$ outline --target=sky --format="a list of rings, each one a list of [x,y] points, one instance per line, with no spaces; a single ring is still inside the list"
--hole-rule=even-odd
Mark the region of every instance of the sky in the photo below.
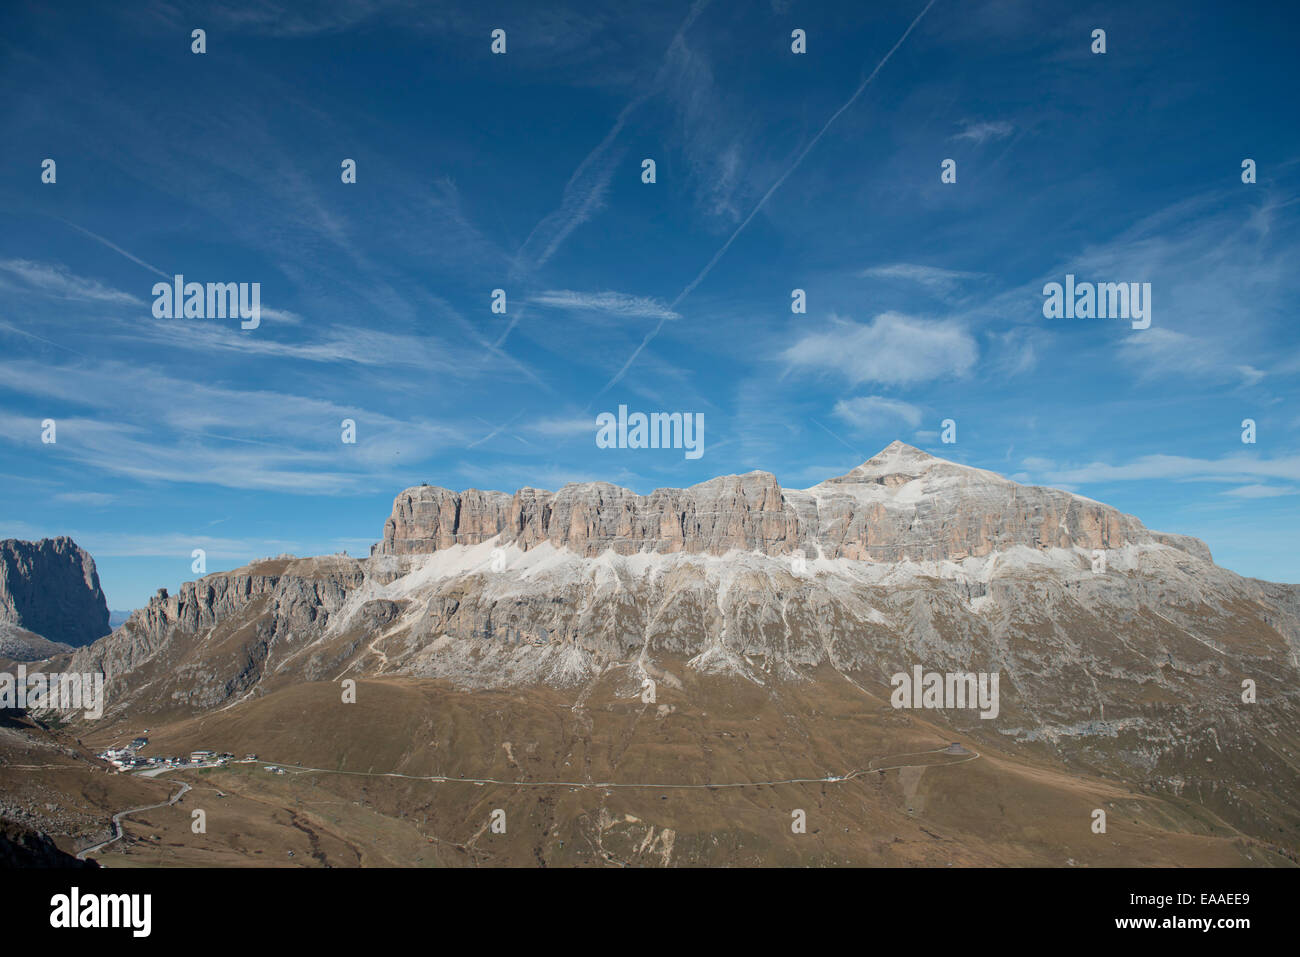
[[[1205,539],[1219,564],[1249,576],[1300,583],[1300,248],[1300,131],[1295,104],[1295,4],[1017,2],[1006,0],[884,2],[439,3],[359,0],[74,5],[17,1],[0,10],[0,539],[70,535],[94,556],[111,608],[128,610],[189,579],[196,547],[212,573],[277,553],[366,555],[401,489],[420,484],[508,491],[600,479],[644,492],[762,468],[793,489],[845,473],[896,440],[1024,482],[1062,487],[1137,515],[1149,527]],[[598,446],[596,416],[619,409],[703,416],[703,452]],[[1081,282],[1151,284],[1148,328],[1120,318],[1046,317],[1044,286]],[[162,318],[154,283],[259,283],[258,327],[229,318]]]

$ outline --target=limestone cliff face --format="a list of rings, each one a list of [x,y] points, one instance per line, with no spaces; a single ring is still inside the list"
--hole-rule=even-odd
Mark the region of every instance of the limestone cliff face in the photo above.
[[[502,532],[512,503],[512,497],[501,492],[470,490],[459,493],[443,488],[425,485],[406,489],[395,500],[392,514],[385,526],[384,540],[388,547],[378,549],[378,553],[394,555],[427,553],[448,548],[456,544],[475,545]]]
[[[518,543],[527,549],[546,542],[592,558],[610,548],[621,555],[645,551],[721,554],[733,549],[779,552],[793,549],[797,523],[793,512],[783,503],[781,488],[771,473],[753,472],[746,475],[721,477],[686,489],[660,489],[646,496],[606,483],[570,484],[555,492],[525,487],[511,496],[498,492],[469,491],[458,493],[439,487],[421,486],[400,492],[385,528],[383,541],[372,548],[372,555],[407,555],[434,552],[455,544],[476,545],[501,533],[503,543]]]
[[[546,542],[590,558],[612,549],[616,554],[653,553],[723,554],[731,550],[756,551],[773,557],[803,550],[808,557],[843,558],[878,562],[952,560],[981,556],[1010,547],[1112,549],[1131,544],[1164,543],[1209,562],[1209,549],[1199,540],[1149,531],[1137,519],[1108,506],[1060,490],[1020,485],[988,471],[957,465],[896,442],[852,472],[805,490],[783,490],[771,472],[720,477],[686,489],[659,489],[646,496],[606,483],[568,484],[556,493],[526,487],[511,496],[498,492],[463,491],[427,486],[407,489],[398,496],[374,555],[395,556],[432,553],[459,544],[473,546],[500,534],[502,543],[529,549]]]
[[[93,559],[69,537],[60,537],[33,542],[10,539],[0,541],[0,623],[33,633],[49,641],[74,646],[83,646],[109,633],[109,613]]]

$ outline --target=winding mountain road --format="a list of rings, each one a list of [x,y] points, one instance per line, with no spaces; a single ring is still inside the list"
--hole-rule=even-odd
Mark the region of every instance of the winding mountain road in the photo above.
[[[124,833],[121,822],[122,818],[132,814],[154,809],[171,806],[178,802],[184,794],[191,789],[191,785],[182,782],[180,788],[168,801],[146,806],[130,809],[115,813],[112,817],[112,827],[115,835],[106,841],[83,850],[76,854],[77,860],[85,860],[87,855],[98,852],[104,848],[120,839]]]

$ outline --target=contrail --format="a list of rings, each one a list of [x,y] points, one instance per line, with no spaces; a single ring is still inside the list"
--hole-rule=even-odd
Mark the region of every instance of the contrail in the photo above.
[[[172,276],[138,258],[110,241],[72,222],[60,219],[65,224],[117,252],[126,258],[166,279],[171,279]]]
[[[789,167],[766,192],[748,216],[738,227],[694,280],[686,286],[669,307],[674,308],[698,286],[725,253],[734,241],[775,192],[801,163],[838,117],[855,102],[936,1],[931,0],[914,20],[904,33],[852,95],[828,120]]]
[[[796,158],[789,168],[778,178],[762,197],[752,211],[736,229],[697,276],[682,290],[669,306],[673,310],[701,283],[767,201],[795,170],[840,115],[850,108],[906,39],[936,1],[930,1],[911,23],[907,29],[848,100],[834,113]],[[645,347],[657,336],[665,323],[662,319],[652,332],[648,334],[619,371],[600,391],[597,396],[607,391],[620,380]]]
[[[863,461],[867,458],[860,450],[850,445],[842,438],[837,434],[815,419],[809,419],[816,425],[851,451]]]

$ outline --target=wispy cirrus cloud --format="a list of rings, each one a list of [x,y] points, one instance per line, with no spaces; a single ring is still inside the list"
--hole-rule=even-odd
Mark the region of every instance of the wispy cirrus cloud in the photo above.
[[[304,7],[275,0],[263,0],[254,4],[215,4],[204,11],[206,20],[219,24],[225,31],[265,36],[298,38],[347,30],[387,12],[413,11],[409,0],[327,0]],[[154,14],[170,22],[185,23],[194,17],[195,6],[184,0],[164,0],[155,5]]]
[[[1266,377],[1267,373],[1249,364],[1226,361],[1221,349],[1199,337],[1164,328],[1154,327],[1127,336],[1117,347],[1118,356],[1146,378],[1168,375],[1185,376],[1189,374],[1229,381],[1236,381],[1249,386],[1256,385]]]
[[[1251,484],[1224,491],[1220,494],[1227,496],[1242,499],[1255,499],[1272,498],[1296,494],[1300,491],[1297,487],[1289,486],[1274,486],[1259,484]]]
[[[965,282],[987,278],[981,272],[963,271],[910,263],[895,263],[886,265],[871,267],[860,272],[859,277],[915,283],[938,294],[949,295]]]
[[[1242,452],[1213,459],[1161,454],[1146,455],[1122,464],[1095,462],[1079,465],[1061,465],[1046,459],[1036,457],[1024,459],[1023,466],[1039,480],[1052,484],[1071,484],[1158,480],[1253,483],[1253,491],[1241,492],[1240,497],[1268,497],[1257,492],[1269,480],[1300,481],[1300,454],[1269,459]]]
[[[26,360],[0,362],[0,380],[8,391],[25,395],[50,411],[37,416],[0,412],[0,438],[25,452],[49,449],[98,475],[125,477],[149,482],[204,483],[238,489],[280,490],[303,494],[340,494],[391,483],[405,462],[417,463],[450,446],[464,444],[463,427],[424,419],[402,420],[355,405],[277,390],[209,385],[174,377],[158,370],[120,362],[84,362],[54,365]],[[40,439],[40,420],[46,414],[57,420],[58,445],[44,446]],[[340,440],[342,420],[353,419],[365,440],[347,445]]]
[[[566,290],[552,290],[533,296],[530,301],[537,304],[554,308],[601,312],[616,316],[673,320],[680,318],[680,314],[654,298],[629,295],[613,291],[585,292]]]
[[[989,367],[999,378],[1011,378],[1033,371],[1038,364],[1040,343],[1045,343],[1047,338],[1042,332],[1027,327],[1018,327],[1002,332],[991,331],[987,334]]]
[[[591,219],[601,210],[619,159],[624,152],[615,145],[630,117],[653,96],[659,93],[669,78],[681,70],[674,60],[683,47],[683,37],[710,0],[695,0],[671,39],[652,81],[639,86],[639,92],[625,104],[602,139],[580,162],[563,188],[560,205],[541,219],[532,229],[516,255],[514,271],[527,273],[541,268],[560,248],[574,230]]]
[[[562,191],[560,205],[536,224],[516,255],[516,271],[525,273],[539,269],[555,254],[573,231],[596,215],[602,208],[620,153],[613,145],[626,120],[626,116],[647,98],[641,95],[626,106],[605,138],[579,165]]]
[[[0,271],[21,280],[29,290],[55,298],[90,302],[124,304],[142,304],[143,300],[128,293],[106,286],[95,280],[77,276],[62,265],[42,263],[24,259],[0,260]]]
[[[316,338],[293,342],[242,333],[237,327],[225,328],[180,320],[161,320],[148,327],[148,337],[174,348],[205,352],[217,351],[279,359],[291,359],[320,363],[343,363],[386,368],[412,367],[447,376],[459,377],[472,374],[490,360],[477,354],[472,355],[431,336],[416,336],[357,326],[334,326],[321,331]],[[120,334],[135,337],[142,335],[139,325],[130,325],[117,330]],[[287,323],[294,324],[295,317],[289,313]]]

